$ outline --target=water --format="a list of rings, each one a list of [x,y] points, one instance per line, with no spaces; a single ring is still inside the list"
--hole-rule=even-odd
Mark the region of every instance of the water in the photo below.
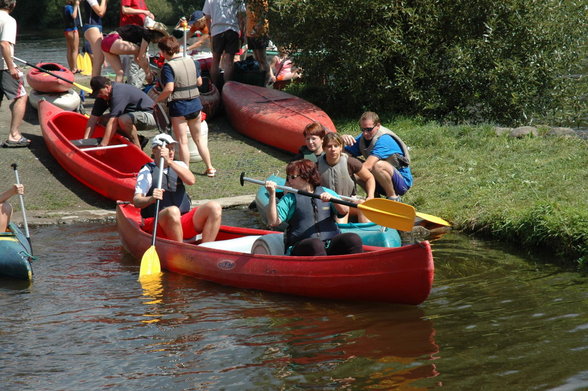
[[[434,243],[436,278],[430,298],[420,306],[324,301],[225,287],[169,273],[164,274],[161,286],[146,291],[137,281],[139,262],[123,254],[114,225],[63,225],[31,229],[36,257],[34,282],[30,286],[0,279],[0,367],[2,390],[91,390],[104,389],[129,390],[365,390],[384,389],[421,390],[437,389],[464,390],[588,390],[588,307],[587,278],[517,256],[490,244],[451,234]],[[225,216],[232,225],[252,220],[246,211],[230,211]]]

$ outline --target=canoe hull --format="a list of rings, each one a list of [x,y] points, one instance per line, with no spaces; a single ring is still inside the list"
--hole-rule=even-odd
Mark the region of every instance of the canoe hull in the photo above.
[[[126,144],[125,148],[116,148],[90,152],[86,152],[71,143],[71,140],[82,139],[87,121],[86,117],[78,113],[65,111],[46,101],[40,101],[39,106],[39,120],[44,139],[48,149],[53,156],[64,169],[79,181],[96,192],[112,200],[130,201],[133,197],[137,174],[141,167],[152,160],[147,154],[123,137],[117,134],[111,141],[111,145],[120,144]],[[104,131],[103,127],[97,126],[93,137],[102,137]]]
[[[318,121],[331,131],[336,131],[334,124],[328,115],[318,107],[300,98],[281,91],[229,81],[224,84],[222,91],[222,98],[225,111],[232,126],[239,132],[262,143],[294,154],[305,143],[303,132],[305,126],[314,121]]]
[[[60,93],[67,92],[72,87],[72,83],[67,82],[64,80],[59,79],[47,73],[34,68],[31,68],[28,72],[26,77],[28,83],[32,89],[45,93]],[[67,80],[74,82],[74,75],[68,68],[56,63],[38,63],[36,66],[47,70]]]
[[[387,302],[416,305],[422,303],[429,295],[433,281],[434,267],[431,249],[428,242],[397,248],[364,247],[368,253],[326,257],[302,257],[259,255],[203,247],[187,243],[179,243],[164,239],[158,239],[156,245],[162,269],[228,286],[325,299]],[[130,205],[117,205],[117,224],[123,247],[138,260],[151,245],[151,235],[141,230],[139,210]],[[248,235],[264,235],[272,231],[222,226],[217,240],[232,239]]]
[[[33,273],[31,263],[32,258],[31,253],[32,253],[30,245],[24,234],[18,228],[14,223],[9,223],[9,232],[0,233],[0,276],[28,281],[32,280]]]

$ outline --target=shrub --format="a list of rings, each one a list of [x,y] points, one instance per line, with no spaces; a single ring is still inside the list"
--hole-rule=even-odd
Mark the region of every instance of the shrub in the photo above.
[[[419,0],[411,1],[370,0],[359,3],[347,0],[273,0],[271,17],[272,37],[275,43],[289,46],[297,50],[296,61],[303,67],[305,84],[323,89],[325,98],[321,105],[344,112],[351,110],[359,112],[367,108],[381,111],[392,110],[405,114],[420,114],[427,117],[455,121],[491,121],[508,125],[532,122],[537,116],[547,114],[563,120],[573,118],[588,110],[585,95],[588,90],[585,78],[578,77],[580,60],[585,51],[587,24],[587,2],[580,0],[506,0],[498,2],[490,0],[459,0],[451,1]]]

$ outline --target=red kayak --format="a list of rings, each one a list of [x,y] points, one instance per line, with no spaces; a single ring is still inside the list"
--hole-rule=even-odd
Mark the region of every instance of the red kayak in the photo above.
[[[84,142],[76,141],[76,146],[72,141],[83,139],[87,119],[84,115],[73,112],[65,111],[46,101],[42,100],[39,104],[39,121],[45,142],[50,152],[63,168],[83,184],[102,195],[113,200],[119,200],[130,201],[134,194],[134,190],[137,174],[141,167],[152,160],[148,155],[124,137],[118,134],[114,135],[109,146],[96,149],[90,149],[80,145]],[[104,128],[98,125],[92,137],[103,137]],[[94,145],[98,142],[95,138],[84,141],[94,141]],[[92,143],[87,143],[91,147]]]
[[[298,257],[294,256],[251,254],[251,248],[256,248],[256,241],[276,232],[263,230],[225,226],[221,226],[217,241],[200,245],[196,243],[181,243],[165,239],[158,239],[155,246],[163,269],[169,271],[237,288],[252,289],[317,298],[386,302],[417,305],[423,302],[429,295],[434,277],[434,265],[430,243],[426,242],[397,248],[387,248],[364,246],[364,253],[339,256]],[[151,244],[151,235],[140,228],[141,221],[140,210],[131,205],[118,204],[117,209],[117,225],[123,246],[135,258],[140,259]]]
[[[224,84],[222,91],[222,98],[226,112],[233,127],[239,132],[264,144],[293,153],[297,152],[304,143],[303,131],[306,125],[314,121],[318,121],[331,131],[336,131],[334,124],[328,115],[318,107],[296,96],[277,90],[230,81]]]
[[[74,75],[68,68],[56,63],[39,63],[35,65],[56,75],[71,81],[71,83],[67,82],[40,70],[33,68],[29,70],[26,77],[27,81],[31,88],[40,92],[49,93],[61,93],[66,92],[71,88],[74,81]]]

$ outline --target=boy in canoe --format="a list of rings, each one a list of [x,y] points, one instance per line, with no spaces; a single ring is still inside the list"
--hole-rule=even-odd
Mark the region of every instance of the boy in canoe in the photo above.
[[[24,186],[21,184],[14,184],[11,188],[7,190],[0,194],[0,232],[5,232],[10,221],[11,216],[12,212],[12,207],[8,201],[12,196],[19,194],[21,195],[24,194]]]
[[[154,161],[143,166],[139,172],[133,202],[136,207],[141,208],[141,214],[143,218],[143,230],[152,234],[153,230],[156,202],[160,199],[160,206],[158,222],[158,235],[180,242],[184,239],[189,239],[201,233],[203,243],[215,240],[218,233],[221,221],[222,211],[221,205],[214,201],[210,201],[196,208],[190,209],[191,203],[184,185],[192,185],[196,182],[194,175],[183,161],[174,160],[175,149],[167,145],[178,143],[168,134],[159,134],[152,140],[152,149]],[[164,159],[162,188],[157,188],[157,179],[159,175],[159,168],[155,162],[159,162],[162,156]]]

